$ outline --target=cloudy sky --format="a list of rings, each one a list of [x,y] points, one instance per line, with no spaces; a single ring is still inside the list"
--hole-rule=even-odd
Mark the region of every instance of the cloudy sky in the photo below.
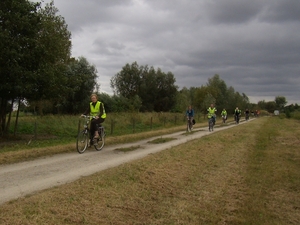
[[[294,103],[300,103],[300,0],[294,0],[54,0],[54,4],[65,19],[72,34],[72,56],[76,58],[82,56],[97,68],[101,92],[113,93],[110,87],[110,79],[122,69],[127,63],[131,64],[136,61],[140,66],[145,65],[161,68],[165,73],[172,72],[180,89],[184,87],[199,87],[206,84],[208,80],[216,74],[236,91],[247,94],[253,104],[261,100],[272,101],[278,96],[285,96],[289,104]]]

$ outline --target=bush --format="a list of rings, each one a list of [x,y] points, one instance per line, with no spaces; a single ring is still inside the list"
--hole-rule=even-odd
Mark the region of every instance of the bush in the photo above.
[[[291,117],[294,119],[300,120],[300,112],[298,111],[293,111],[295,112],[291,113]]]

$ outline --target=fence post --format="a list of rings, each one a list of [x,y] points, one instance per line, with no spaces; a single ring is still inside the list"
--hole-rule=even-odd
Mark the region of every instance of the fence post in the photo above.
[[[111,119],[111,130],[110,134],[112,135],[113,133],[114,125],[114,121],[115,120]]]
[[[35,120],[34,129],[34,139],[37,139],[37,122]]]
[[[174,118],[175,124],[176,126],[177,120],[177,116],[175,114],[175,120]]]
[[[153,120],[153,117],[151,117],[150,122],[150,127],[152,131]]]
[[[135,118],[132,118],[133,124],[133,133],[135,133]]]

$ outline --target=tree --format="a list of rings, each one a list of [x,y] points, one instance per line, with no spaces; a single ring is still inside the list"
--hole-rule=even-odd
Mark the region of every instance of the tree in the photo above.
[[[172,109],[173,112],[185,112],[190,104],[191,104],[190,94],[190,90],[185,87],[184,87],[179,91],[178,91],[176,95],[176,99],[175,104]]]
[[[53,1],[44,8],[46,9],[42,9],[40,3],[32,3],[26,0],[2,0],[0,4],[0,35],[1,39],[0,50],[1,54],[0,59],[0,75],[1,79],[0,90],[0,96],[1,100],[0,111],[1,133],[9,128],[5,126],[7,104],[8,100],[14,102],[15,99],[32,101],[49,100],[54,98],[59,99],[64,87],[66,81],[63,76],[63,72],[67,61],[69,60],[71,47],[70,34],[63,18],[55,14],[59,11],[54,6]],[[43,104],[38,108],[42,109]]]
[[[111,78],[111,86],[114,91],[115,95],[121,95],[126,98],[130,98],[133,97],[138,94],[139,89],[141,81],[141,72],[143,68],[138,66],[137,62],[135,62],[131,64],[132,65],[127,64],[123,67],[121,71]]]
[[[49,100],[58,101],[63,98],[66,90],[65,87],[69,81],[65,75],[65,70],[70,59],[71,49],[71,34],[68,30],[64,18],[58,15],[58,9],[54,6],[54,2],[52,1],[48,4],[46,4],[45,8],[39,8],[38,12],[41,19],[41,26],[38,33],[37,42],[37,47],[38,51],[35,55],[34,59],[38,67],[34,72],[32,76],[26,77],[26,82],[28,91],[25,97],[30,101]],[[41,115],[42,113],[42,104],[39,107]]]
[[[176,103],[176,98],[177,88],[179,88],[175,85],[175,81],[174,75],[170,72],[166,73],[162,72],[159,67],[156,71],[153,67],[143,66],[139,66],[135,61],[132,65],[126,64],[119,73],[114,76],[111,80],[111,86],[113,89],[115,94],[123,97],[129,101],[131,106],[134,102],[136,108],[141,100],[141,111],[170,111]]]
[[[210,95],[214,97],[215,101],[215,104],[218,109],[219,111],[227,106],[227,97],[226,99],[227,93],[227,87],[226,83],[222,80],[218,74],[215,74],[213,77],[208,80],[207,86],[209,90]]]
[[[90,96],[97,88],[97,81],[96,83],[97,75],[97,71],[95,66],[90,64],[85,57],[80,57],[77,59],[72,59],[69,63],[67,69],[64,74],[64,78],[67,82],[66,83],[63,90],[64,90],[63,95],[61,95],[61,99],[57,100],[57,104],[61,104],[61,109],[63,113],[74,114],[82,112],[86,109]]]
[[[23,0],[2,0],[0,3],[0,36],[1,40],[0,45],[0,77],[1,81],[0,86],[0,98],[1,102],[0,107],[0,121],[1,125],[0,130],[0,134],[8,130],[5,124],[8,107],[8,102],[13,101],[18,98],[23,98],[28,89],[26,85],[26,77],[32,75],[37,68],[37,65],[35,60],[35,55],[38,51],[37,46],[37,37],[41,24],[41,17],[37,11],[40,5],[39,3],[33,3]]]
[[[282,110],[287,103],[286,98],[283,96],[279,96],[275,97],[275,99],[276,107],[280,110]]]

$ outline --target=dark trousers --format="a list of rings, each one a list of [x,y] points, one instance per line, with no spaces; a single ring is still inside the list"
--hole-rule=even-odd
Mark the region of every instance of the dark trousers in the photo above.
[[[104,122],[106,120],[102,118],[97,118],[99,119],[93,119],[91,120],[90,129],[91,138],[95,137],[94,136],[95,131],[97,131],[97,129],[98,125]]]

